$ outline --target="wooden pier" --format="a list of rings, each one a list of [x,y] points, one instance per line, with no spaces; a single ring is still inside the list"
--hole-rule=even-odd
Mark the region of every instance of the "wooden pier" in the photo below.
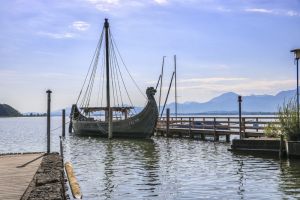
[[[42,160],[42,154],[38,153],[33,154],[20,154],[4,155],[0,155],[0,199],[11,200],[21,199],[29,184],[33,178]]]
[[[156,129],[156,136],[179,137],[199,138],[205,140],[206,136],[213,137],[215,141],[219,141],[219,136],[225,136],[227,142],[230,142],[230,135],[240,135],[244,138],[253,137],[264,137],[264,129],[269,123],[273,123],[278,124],[278,117],[241,117],[241,130],[239,123],[239,117],[222,117],[204,116],[202,117],[163,117],[159,118]]]

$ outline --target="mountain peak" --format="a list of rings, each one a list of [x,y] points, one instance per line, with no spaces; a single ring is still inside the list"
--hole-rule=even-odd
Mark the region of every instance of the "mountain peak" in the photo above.
[[[219,96],[216,97],[210,100],[209,102],[222,102],[231,100],[235,99],[236,100],[238,95],[239,94],[237,94],[233,92],[226,92],[228,93],[224,93]]]

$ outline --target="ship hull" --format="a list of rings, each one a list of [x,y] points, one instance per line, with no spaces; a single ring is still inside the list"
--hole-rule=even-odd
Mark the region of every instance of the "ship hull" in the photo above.
[[[123,120],[112,121],[112,129],[113,137],[128,138],[149,138],[153,136],[157,121],[158,117],[158,111],[156,102],[153,95],[148,95],[148,102],[144,109],[138,114]],[[72,105],[71,118],[72,126],[74,133],[79,135],[86,136],[93,136],[108,137],[108,121],[101,121],[86,117],[82,115],[76,105]]]

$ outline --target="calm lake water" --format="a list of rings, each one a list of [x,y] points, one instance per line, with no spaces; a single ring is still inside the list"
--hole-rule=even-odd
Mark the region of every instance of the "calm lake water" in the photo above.
[[[106,139],[79,137],[68,133],[64,142],[65,148],[65,161],[71,161],[80,184],[85,199],[196,199],[300,199],[300,161],[281,161],[275,158],[256,157],[249,155],[241,155],[226,151],[231,145],[224,143],[207,142],[185,139],[176,139],[154,138],[150,140],[138,140],[114,139],[110,141]],[[0,118],[0,153],[13,152],[46,151],[46,118]],[[52,132],[52,151],[59,151],[59,137],[61,129]],[[52,129],[61,126],[61,117],[52,117]]]

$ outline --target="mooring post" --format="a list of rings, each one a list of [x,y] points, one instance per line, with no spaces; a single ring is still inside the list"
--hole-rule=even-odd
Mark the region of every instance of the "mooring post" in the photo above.
[[[48,90],[46,91],[47,95],[47,153],[50,153],[50,118],[51,106],[50,108],[51,104],[51,95],[52,91],[50,90]]]
[[[59,136],[60,140],[60,154],[63,159],[63,147],[62,140],[62,136]]]
[[[63,109],[62,112],[62,137],[65,138],[65,109]]]
[[[168,138],[169,136],[169,132],[170,118],[170,110],[171,109],[167,108],[166,113],[166,132]]]
[[[280,136],[280,145],[279,154],[279,158],[282,158],[283,156],[283,145],[284,141],[283,138],[284,140],[282,133]]]
[[[190,138],[194,138],[194,135],[191,129],[192,126],[194,129],[194,119],[193,117],[193,122],[191,118],[189,118],[189,125],[190,123],[189,134]]]
[[[191,121],[191,117],[189,117],[189,137],[191,134],[191,130],[192,126]]]
[[[216,117],[214,117],[213,122],[214,136],[214,141],[219,141],[219,135],[217,134],[217,130]]]
[[[241,106],[242,100],[242,96],[238,96],[239,111],[239,131],[240,139],[243,139],[242,132],[242,119],[241,108],[242,110]]]

